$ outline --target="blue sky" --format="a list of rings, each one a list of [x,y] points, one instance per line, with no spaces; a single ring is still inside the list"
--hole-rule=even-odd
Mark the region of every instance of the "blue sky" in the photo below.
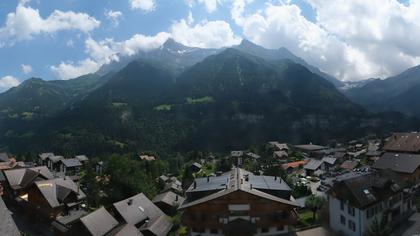
[[[357,0],[273,0],[269,1],[253,0],[66,0],[6,0],[0,2],[0,91],[16,85],[30,77],[39,77],[47,80],[56,79],[70,79],[86,73],[95,72],[100,66],[141,50],[151,50],[158,47],[169,37],[188,46],[207,47],[227,47],[239,43],[241,39],[246,38],[267,48],[278,48],[283,46],[312,64],[342,80],[359,80],[371,77],[384,77],[398,73],[409,67],[420,64],[420,50],[416,43],[420,37],[420,0],[373,0],[369,1]]]

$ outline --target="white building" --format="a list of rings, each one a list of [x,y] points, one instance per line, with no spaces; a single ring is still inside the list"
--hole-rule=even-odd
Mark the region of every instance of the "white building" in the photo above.
[[[403,184],[396,178],[389,174],[385,175],[377,173],[369,173],[338,181],[331,189],[328,196],[330,219],[330,226],[334,231],[342,233],[349,236],[363,236],[368,229],[375,218],[379,220],[383,217],[387,217],[388,225],[391,227],[400,220],[404,218],[406,213],[412,209],[411,198],[407,197],[403,190]]]

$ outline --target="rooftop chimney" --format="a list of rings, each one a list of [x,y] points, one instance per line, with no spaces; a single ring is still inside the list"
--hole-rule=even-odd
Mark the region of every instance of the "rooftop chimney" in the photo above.
[[[207,176],[207,182],[211,181],[210,180],[210,176]]]
[[[128,205],[132,205],[133,201],[132,199],[129,199],[127,203]]]
[[[277,176],[276,177],[275,175],[274,180],[277,180]]]
[[[177,202],[179,199],[177,194],[176,193],[175,201]]]
[[[196,181],[194,181],[193,184],[193,189],[196,189],[197,185]]]
[[[253,187],[252,184],[250,184],[250,188],[252,191]]]

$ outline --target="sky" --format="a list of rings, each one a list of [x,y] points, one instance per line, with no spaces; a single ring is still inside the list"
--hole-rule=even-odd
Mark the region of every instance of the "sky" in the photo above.
[[[266,1],[258,0],[59,0],[1,0],[0,5],[0,92],[18,85],[26,79],[36,77],[47,80],[60,79],[71,79],[89,73],[93,73],[103,65],[140,51],[152,50],[159,47],[169,38],[188,46],[207,48],[229,47],[240,43],[242,39],[247,39],[261,46],[272,49],[284,47],[313,65],[343,81],[355,81],[370,78],[385,78],[399,73],[410,67],[420,64],[420,0],[270,0]]]

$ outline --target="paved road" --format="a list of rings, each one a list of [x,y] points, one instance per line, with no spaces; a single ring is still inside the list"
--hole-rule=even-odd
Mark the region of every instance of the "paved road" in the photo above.
[[[420,236],[420,213],[415,212],[407,221],[406,221],[399,226],[392,234],[394,236]]]
[[[311,191],[312,193],[318,196],[325,197],[326,197],[326,196],[325,192],[321,192],[317,190],[318,186],[320,186],[321,181],[315,182],[311,182],[310,180],[310,185]]]

